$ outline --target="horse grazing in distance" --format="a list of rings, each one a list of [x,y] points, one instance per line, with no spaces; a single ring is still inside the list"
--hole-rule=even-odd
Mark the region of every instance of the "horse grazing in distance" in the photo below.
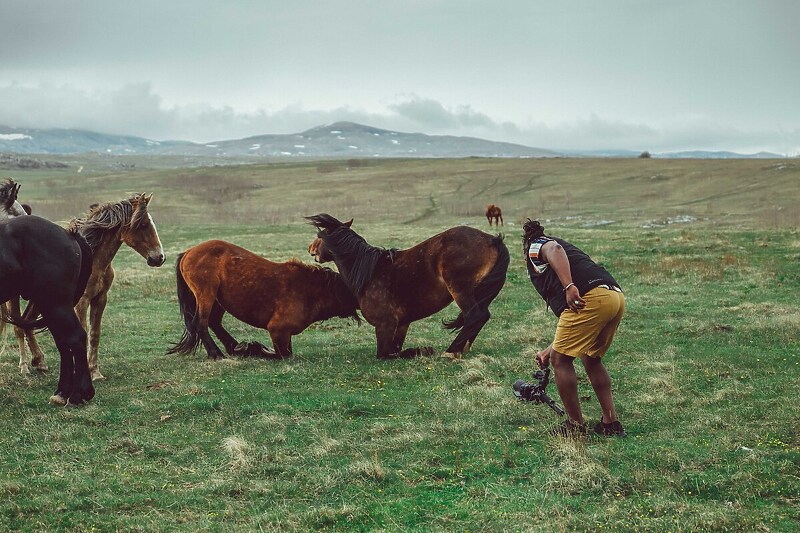
[[[98,356],[102,317],[107,303],[108,292],[113,282],[115,274],[111,263],[123,243],[132,248],[147,260],[147,264],[152,267],[160,267],[165,261],[165,257],[155,224],[147,209],[153,195],[141,193],[120,201],[92,205],[84,217],[73,219],[69,225],[68,230],[80,233],[85,238],[92,250],[94,259],[91,276],[81,297],[75,308],[77,314],[83,327],[87,327],[87,313],[89,330],[88,362],[92,380],[104,379],[99,369]],[[44,356],[35,340],[30,345],[34,361],[44,361]]]
[[[60,375],[56,392],[50,399],[51,404],[64,405],[68,402],[76,405],[91,400],[95,393],[90,376],[86,355],[86,334],[73,308],[83,293],[91,272],[92,252],[84,237],[73,230],[66,230],[47,220],[33,215],[17,217],[0,222],[0,302],[22,298],[34,303],[42,318],[35,320],[5,316],[3,320],[24,328],[47,327],[50,331],[61,356]]]
[[[446,351],[448,355],[459,357],[468,351],[481,329],[490,318],[488,307],[504,285],[509,262],[509,254],[501,236],[493,236],[473,228],[462,226],[451,228],[406,250],[388,250],[370,245],[350,227],[352,220],[344,224],[327,213],[306,217],[318,230],[317,236],[308,249],[318,262],[334,261],[340,273],[356,297],[363,317],[375,327],[378,359],[416,356],[433,351],[431,347],[402,349],[410,323],[435,314],[454,300],[461,311],[454,320],[444,323],[445,327],[459,332]]]
[[[209,326],[230,355],[284,358],[292,355],[292,335],[297,335],[314,322],[336,317],[359,319],[356,310],[358,304],[339,274],[331,270],[293,260],[283,263],[272,262],[236,245],[220,240],[210,240],[190,248],[178,256],[176,270],[178,299],[185,326],[182,338],[167,352],[186,354],[195,352],[199,343],[203,343],[209,358],[218,359],[224,356],[209,334]],[[271,338],[274,352],[257,342],[238,343],[222,325],[222,317],[227,312],[251,326],[267,330]]]
[[[486,206],[485,215],[491,228],[493,219],[495,226],[501,225],[505,225],[503,223],[502,211],[500,207],[494,204],[490,204]]]

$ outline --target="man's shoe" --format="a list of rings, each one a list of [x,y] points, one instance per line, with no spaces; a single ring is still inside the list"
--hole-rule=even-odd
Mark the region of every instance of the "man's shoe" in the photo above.
[[[627,434],[623,426],[618,420],[610,423],[604,423],[602,420],[593,427],[594,434],[595,433],[602,436],[616,436],[624,438]]]

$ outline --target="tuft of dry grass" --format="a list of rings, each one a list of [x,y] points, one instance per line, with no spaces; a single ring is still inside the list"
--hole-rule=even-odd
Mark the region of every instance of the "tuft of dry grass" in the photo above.
[[[347,469],[349,475],[361,480],[370,481],[382,481],[386,476],[386,471],[382,465],[377,450],[368,458],[360,458],[351,463]]]
[[[227,454],[230,468],[234,470],[240,470],[250,466],[252,459],[250,455],[252,448],[250,444],[243,438],[239,436],[230,436],[223,439],[221,446],[222,450]]]
[[[548,444],[548,450],[552,455],[556,463],[547,476],[544,486],[545,490],[551,491],[567,496],[577,494],[611,494],[619,491],[619,483],[606,466],[601,464],[589,454],[586,444],[579,440],[554,437]]]

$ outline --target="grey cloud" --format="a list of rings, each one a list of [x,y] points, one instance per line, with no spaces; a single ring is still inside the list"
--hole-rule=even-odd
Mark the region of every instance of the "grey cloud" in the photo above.
[[[699,116],[673,120],[666,124],[651,124],[610,119],[594,114],[580,119],[555,123],[497,121],[467,105],[447,106],[436,100],[413,95],[399,98],[379,112],[345,106],[328,109],[307,109],[298,103],[273,111],[240,112],[231,107],[202,104],[167,106],[149,83],[126,84],[114,91],[83,91],[70,86],[43,85],[32,87],[15,84],[0,86],[0,124],[19,127],[81,128],[105,133],[126,134],[162,140],[177,139],[205,142],[274,133],[295,133],[323,124],[346,120],[394,130],[478,137],[556,150],[599,149],[647,150],[654,152],[698,149],[748,151],[770,150],[794,154],[800,152],[800,129],[744,130]]]
[[[389,109],[397,113],[400,117],[408,119],[422,126],[439,130],[459,127],[474,128],[496,128],[497,126],[489,116],[475,111],[469,106],[463,105],[458,107],[455,111],[448,109],[441,103],[435,100],[412,96],[409,100],[389,105]]]

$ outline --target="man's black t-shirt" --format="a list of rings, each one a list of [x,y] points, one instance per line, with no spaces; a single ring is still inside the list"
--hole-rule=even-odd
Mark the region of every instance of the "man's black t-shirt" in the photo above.
[[[618,283],[605,268],[597,264],[585,253],[573,245],[561,239],[543,236],[533,240],[526,251],[528,258],[526,264],[530,278],[537,291],[547,303],[548,307],[558,316],[567,308],[564,288],[555,272],[548,263],[541,261],[539,254],[542,245],[550,241],[554,241],[561,245],[566,253],[569,262],[572,278],[581,295],[600,285],[607,285],[611,287],[619,287]]]

